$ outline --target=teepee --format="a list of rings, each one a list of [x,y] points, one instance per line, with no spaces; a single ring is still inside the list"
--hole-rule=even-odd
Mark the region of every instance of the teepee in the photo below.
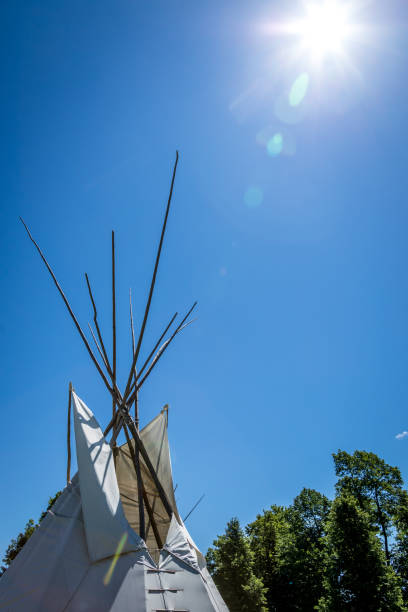
[[[144,429],[139,430],[138,391],[172,340],[183,328],[195,304],[165,342],[158,348],[174,321],[173,317],[144,363],[138,368],[138,358],[151,303],[172,195],[178,159],[177,154],[165,216],[145,311],[137,343],[133,331],[133,319],[130,305],[133,358],[125,391],[121,395],[116,382],[115,258],[113,231],[112,239],[113,356],[110,364],[97,320],[97,312],[87,274],[86,279],[93,309],[95,328],[98,340],[91,329],[102,363],[97,360],[50,266],[25,225],[27,231],[48,269],[64,301],[86,347],[112,398],[112,419],[103,432],[93,413],[70,385],[69,395],[67,444],[68,450],[67,485],[27,543],[0,579],[0,609],[15,612],[81,612],[85,611],[150,612],[229,612],[207,569],[205,559],[190,536],[179,513],[175,499],[167,430],[168,418],[167,405]],[[78,470],[71,480],[70,473],[71,456],[70,433],[71,412],[73,416]],[[118,445],[118,434],[123,430],[126,440],[125,444]],[[135,416],[130,413],[134,404]]]

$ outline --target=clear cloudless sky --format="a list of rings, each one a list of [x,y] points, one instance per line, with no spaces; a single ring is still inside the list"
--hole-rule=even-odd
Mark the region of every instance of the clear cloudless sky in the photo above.
[[[184,1],[88,0],[8,0],[2,3],[1,292],[0,551],[4,550],[30,517],[37,519],[52,494],[65,485],[68,381],[105,426],[112,404],[44,267],[18,219],[21,214],[44,250],[84,328],[92,315],[83,273],[89,272],[104,334],[111,352],[110,239],[115,229],[117,266],[118,374],[123,387],[130,364],[128,293],[132,287],[136,324],[140,326],[177,148],[181,152],[171,214],[142,354],[146,356],[173,312],[183,312],[198,299],[198,320],[177,338],[143,388],[140,399],[142,424],[151,419],[166,402],[170,405],[169,428],[178,501],[183,515],[204,492],[205,498],[187,522],[193,536],[204,551],[233,515],[246,523],[271,504],[289,504],[304,486],[332,495],[335,480],[331,455],[336,449],[374,451],[408,476],[408,437],[396,440],[395,435],[408,429],[408,275],[407,130],[408,8],[405,0],[369,1],[351,17],[360,26],[346,46],[347,59],[328,59],[318,70],[304,54],[292,54],[292,42],[267,26],[303,13],[301,2],[227,0]]]

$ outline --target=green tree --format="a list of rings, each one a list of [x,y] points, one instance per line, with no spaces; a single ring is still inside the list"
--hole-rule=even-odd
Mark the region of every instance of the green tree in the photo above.
[[[406,605],[408,604],[408,533],[398,533],[392,556],[392,566],[394,569],[400,580],[403,598]]]
[[[26,524],[24,531],[19,533],[15,539],[12,539],[7,549],[4,557],[2,561],[6,564],[6,567],[3,566],[0,573],[2,574],[7,568],[13,560],[16,557],[37,527],[37,524],[35,524],[33,519],[29,519],[29,520]]]
[[[310,540],[317,542],[324,536],[325,530],[325,522],[327,519],[331,504],[330,500],[324,495],[313,489],[304,488],[299,495],[295,498],[292,506],[294,515],[292,521],[295,526],[302,531],[303,536]]]
[[[397,532],[391,558],[392,560],[392,565],[400,579],[402,587],[402,591],[405,604],[408,604],[408,493],[404,490],[401,495],[400,502],[395,517],[395,524]]]
[[[336,498],[332,506],[327,524],[327,534],[325,556],[324,596],[320,599],[317,609],[321,612],[396,612],[404,610],[402,595],[398,579],[393,570],[388,564],[380,542],[376,535],[369,513],[362,509],[354,497],[345,493]]]
[[[336,490],[339,494],[348,493],[354,496],[358,501],[360,508],[368,512],[380,531],[383,539],[385,552],[388,562],[391,556],[389,544],[389,536],[393,521],[401,501],[403,483],[400,471],[397,467],[392,467],[374,453],[356,450],[352,456],[344,451],[339,450],[333,457],[335,465],[336,476],[340,477],[336,485]]]
[[[265,594],[266,590],[261,579],[256,577],[253,569],[254,563],[254,555],[237,519],[233,518],[227,525],[225,534],[217,538],[214,542],[214,548],[209,549],[207,555],[208,568],[228,607],[231,612],[267,612]]]
[[[48,504],[46,510],[42,512],[42,513],[39,519],[39,523],[44,519],[47,513],[52,507],[56,501],[62,493],[62,491],[58,491],[55,495],[49,498]]]
[[[324,525],[330,506],[329,499],[312,489],[303,489],[289,508],[274,506],[257,516],[256,520],[248,525],[246,529],[255,558],[254,569],[257,576],[262,579],[267,590],[267,601],[269,610],[288,611],[293,610],[312,611],[323,592],[323,572],[322,561],[324,545]]]
[[[295,499],[289,510],[289,519],[293,536],[284,556],[285,570],[290,579],[293,602],[293,610],[312,611],[323,593],[324,547],[325,537],[325,528],[330,506],[330,502],[327,497],[315,490],[305,488]]]
[[[39,523],[37,525],[33,519],[29,519],[23,532],[19,533],[17,537],[11,541],[2,560],[5,565],[0,568],[0,575],[4,572],[13,560],[19,553],[47,513],[61,494],[63,491],[58,491],[54,496],[49,498],[47,509],[43,511],[39,519]]]
[[[262,515],[258,515],[255,521],[249,524],[246,529],[251,549],[254,556],[254,571],[257,577],[261,579],[267,591],[266,596],[269,611],[284,609],[290,609],[291,593],[290,577],[285,572],[283,559],[293,537],[293,533],[288,518],[288,509],[278,506],[272,506],[270,510],[264,511]]]

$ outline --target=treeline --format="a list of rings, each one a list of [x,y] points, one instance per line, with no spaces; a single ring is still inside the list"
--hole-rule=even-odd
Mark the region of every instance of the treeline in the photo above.
[[[303,489],[289,507],[273,506],[256,517],[255,521],[242,528],[235,517],[228,523],[225,533],[216,539],[206,555],[209,569],[231,612],[275,611],[280,612],[300,611],[337,612],[390,612],[408,610],[408,492],[404,489],[400,470],[387,464],[374,453],[355,451],[353,455],[339,450],[333,457],[337,480],[334,501],[312,489]]]

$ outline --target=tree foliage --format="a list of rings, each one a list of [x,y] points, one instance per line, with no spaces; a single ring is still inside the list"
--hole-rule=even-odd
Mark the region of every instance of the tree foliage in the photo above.
[[[397,612],[404,610],[401,589],[396,575],[393,570],[387,563],[386,555],[376,534],[369,513],[361,508],[358,501],[352,495],[343,493],[334,501],[327,524],[326,551],[324,562],[324,596],[319,600],[318,612],[352,612],[362,610],[369,612]]]
[[[54,496],[49,498],[48,505],[45,511],[42,512],[38,523],[35,523],[33,519],[29,519],[23,532],[19,533],[17,537],[11,540],[4,557],[2,560],[5,565],[0,568],[0,575],[5,571],[10,564],[19,553],[30,537],[51,508],[63,491],[58,491]]]
[[[241,548],[243,556],[233,556],[234,574],[230,573],[228,552],[222,558],[222,574],[228,577],[227,584],[216,580],[222,594],[228,601],[241,583],[234,583],[234,575],[239,575],[239,563],[248,563],[247,554],[256,578],[261,580],[266,590],[267,610],[279,612],[301,611],[340,612],[368,611],[389,612],[408,610],[408,493],[403,488],[403,482],[399,469],[390,465],[373,453],[358,450],[352,455],[340,450],[333,455],[336,477],[336,496],[333,502],[314,489],[303,489],[289,507],[273,506],[259,514],[245,529],[245,536],[250,552],[244,553],[245,547]],[[219,558],[210,550],[210,570],[215,577],[220,570]],[[263,608],[253,607],[254,612]],[[222,541],[223,535],[215,543]]]
[[[313,610],[316,602],[322,594],[324,541],[325,533],[325,525],[330,507],[330,502],[327,497],[312,489],[303,489],[299,495],[295,498],[293,504],[289,509],[290,524],[293,537],[291,544],[286,554],[285,560],[288,574],[290,574],[292,586],[292,609]]]
[[[227,524],[226,533],[214,541],[214,548],[210,548],[207,554],[207,562],[216,584],[222,593],[230,612],[243,612],[266,611],[265,589],[261,579],[254,574],[254,553],[250,548],[249,543],[240,526],[238,519],[234,518]]]
[[[322,594],[322,564],[324,524],[330,505],[329,499],[312,489],[303,489],[289,508],[274,506],[257,516],[256,520],[248,525],[246,529],[251,548],[255,554],[254,569],[257,576],[262,579],[267,591],[268,610],[313,610],[317,601]]]
[[[403,482],[400,471],[397,467],[393,467],[373,453],[364,451],[355,451],[353,455],[340,450],[333,456],[336,474],[339,478],[336,487],[337,493],[349,493],[358,501],[360,508],[368,512],[380,531],[384,541],[384,549],[388,561],[391,555],[388,541],[392,524],[401,500]]]
[[[3,573],[18,554],[30,537],[35,530],[37,526],[33,519],[29,519],[25,527],[24,531],[20,532],[16,538],[12,539],[8,547],[2,560],[6,567],[3,566],[1,569],[1,573]]]
[[[395,513],[394,520],[396,530],[395,539],[395,543],[393,547],[391,561],[393,567],[400,579],[403,598],[408,610],[408,495],[407,491],[403,490],[400,496],[400,501]]]

